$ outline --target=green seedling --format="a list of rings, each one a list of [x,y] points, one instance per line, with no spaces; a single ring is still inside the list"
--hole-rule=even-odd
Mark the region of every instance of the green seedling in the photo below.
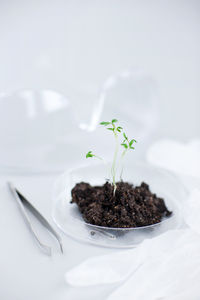
[[[129,140],[126,134],[125,133],[124,131],[123,133],[123,137],[124,139],[122,143],[121,144],[121,145],[124,149],[121,156],[122,169],[121,170],[120,178],[122,181],[123,168],[124,170],[123,163],[124,157],[126,153],[130,150],[134,150],[136,148],[132,146],[134,145],[133,144],[138,142],[135,139]]]
[[[117,165],[120,163],[120,160],[123,161],[124,157],[128,150],[135,149],[133,146],[134,143],[136,143],[136,141],[135,139],[129,140],[122,127],[121,126],[117,126],[116,123],[118,123],[118,120],[113,118],[111,122],[106,122],[104,121],[100,123],[100,125],[105,126],[107,130],[109,130],[113,132],[115,140],[115,148],[111,170],[112,181],[114,189],[114,195],[117,187],[116,182]],[[118,162],[117,158],[118,160],[118,155],[120,143],[119,142],[119,137],[123,132],[123,140],[121,144],[121,145],[124,149],[120,158]],[[92,151],[90,151],[86,154],[86,158],[90,158],[95,157],[101,159],[103,159],[92,153]],[[121,178],[122,181],[123,165],[122,167],[120,179]]]
[[[92,151],[90,151],[86,154],[86,158],[96,157],[97,158],[101,160],[102,160],[102,158],[92,153]]]
[[[117,162],[117,157],[119,149],[118,135],[120,134],[123,128],[120,126],[116,126],[116,123],[119,121],[116,119],[114,119],[110,122],[101,122],[100,125],[106,126],[108,131],[109,130],[113,132],[115,139],[115,149],[114,154],[113,161],[111,169],[112,182],[113,182],[114,189],[114,193],[115,193],[116,187],[116,180]],[[107,127],[108,126],[110,127]]]

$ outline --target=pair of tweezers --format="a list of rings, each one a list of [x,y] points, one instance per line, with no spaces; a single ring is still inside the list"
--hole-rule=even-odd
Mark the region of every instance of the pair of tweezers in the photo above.
[[[33,205],[16,189],[12,183],[8,182],[8,187],[18,204],[25,221],[30,231],[34,237],[41,250],[47,255],[51,256],[51,247],[48,246],[42,243],[36,233],[32,225],[29,217],[26,211],[27,208],[40,222],[57,240],[58,241],[61,252],[63,253],[63,249],[62,242],[60,237],[57,233],[52,227],[49,223]]]

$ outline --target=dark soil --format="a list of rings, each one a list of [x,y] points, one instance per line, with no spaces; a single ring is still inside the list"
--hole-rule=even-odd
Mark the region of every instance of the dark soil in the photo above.
[[[150,191],[149,186],[144,182],[139,186],[134,187],[133,185],[126,182],[118,182],[115,196],[113,193],[113,186],[107,182],[102,186],[92,186],[87,183],[82,182],[77,184],[71,191],[72,197],[71,203],[76,203],[85,221],[88,223],[100,226],[120,228],[140,227],[154,224],[160,222],[164,216],[169,217],[172,213],[167,208],[163,199],[158,197]]]

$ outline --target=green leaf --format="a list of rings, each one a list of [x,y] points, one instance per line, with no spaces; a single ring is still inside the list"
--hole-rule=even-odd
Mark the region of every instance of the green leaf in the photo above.
[[[120,132],[121,132],[121,131],[123,128],[119,126],[118,128],[117,126],[117,131]]]
[[[136,140],[132,139],[129,144],[130,148],[132,146],[135,141]]]
[[[114,128],[106,128],[109,130],[114,131]]]
[[[112,119],[112,123],[115,123],[119,121],[116,119]]]
[[[128,141],[128,138],[124,132],[123,131],[123,135],[126,141],[127,139]]]
[[[86,154],[86,158],[89,158],[94,156],[92,153],[92,151],[90,151]]]
[[[129,148],[134,150],[136,148],[133,147],[131,147]]]
[[[126,149],[128,149],[128,145],[124,143],[120,144]]]
[[[102,125],[106,126],[110,124],[110,122],[104,122],[104,121],[99,124]]]

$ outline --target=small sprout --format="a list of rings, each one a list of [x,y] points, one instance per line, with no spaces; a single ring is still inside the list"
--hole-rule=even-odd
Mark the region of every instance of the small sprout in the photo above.
[[[92,153],[92,151],[90,151],[86,154],[86,158],[90,158],[95,157],[101,160],[102,160],[102,158]]]
[[[117,131],[121,133],[121,131],[123,128],[119,126],[117,127]]]
[[[117,187],[116,184],[116,175],[117,167],[116,165],[117,159],[119,148],[118,138],[118,134],[121,133],[122,127],[120,126],[116,127],[115,124],[119,121],[116,119],[112,119],[112,121],[110,122],[101,122],[100,125],[106,125],[104,126],[111,125],[113,126],[106,129],[113,131],[116,143],[115,151],[114,154],[113,161],[112,165],[111,170],[112,179],[114,188],[114,194],[115,192]]]
[[[136,149],[132,146],[133,144],[134,143],[138,142],[134,139],[132,139],[129,143],[129,149]]]
[[[92,154],[92,151],[90,151],[86,154],[86,158],[94,157],[96,155]]]
[[[119,164],[118,156],[119,148],[119,144],[118,137],[120,133],[122,133],[123,128],[120,126],[116,126],[116,123],[119,121],[116,119],[112,119],[111,122],[103,121],[99,124],[106,127],[109,125],[111,126],[105,129],[112,131],[114,134],[116,144],[115,149],[112,166],[111,169],[112,181],[114,189],[113,188],[114,193],[114,195],[117,187],[116,183],[117,163]],[[123,132],[123,142],[122,140],[121,145],[124,149],[123,152],[121,156],[121,160],[123,159],[126,153],[129,149],[134,149],[133,144],[137,142],[136,141],[135,139],[132,139],[130,142],[125,132]],[[102,160],[103,159],[93,154],[92,151],[90,151],[86,154],[86,158],[93,157],[94,157],[98,158]],[[123,167],[123,166],[122,165],[121,175],[122,177]]]
[[[129,147],[131,147],[134,141],[133,139],[132,139],[129,144]]]
[[[123,151],[123,152],[121,156],[121,160],[122,166],[121,173],[120,177],[122,181],[123,165],[123,161],[124,157],[128,150],[134,150],[135,148],[133,147],[133,143],[136,143],[136,140],[134,139],[133,138],[130,142],[128,138],[128,137],[125,133],[124,131],[123,134],[124,139],[123,143],[120,145],[125,148]]]
[[[99,124],[101,125],[107,126],[112,123],[110,122],[104,122],[104,121]]]
[[[123,133],[124,138],[127,142],[128,138],[124,132]]]
[[[122,144],[121,144],[126,150],[131,149],[135,149],[132,145],[137,142],[135,139],[132,139],[129,143],[129,140],[126,134],[123,132],[124,140]]]
[[[128,149],[128,145],[124,143],[120,144],[126,149]]]

